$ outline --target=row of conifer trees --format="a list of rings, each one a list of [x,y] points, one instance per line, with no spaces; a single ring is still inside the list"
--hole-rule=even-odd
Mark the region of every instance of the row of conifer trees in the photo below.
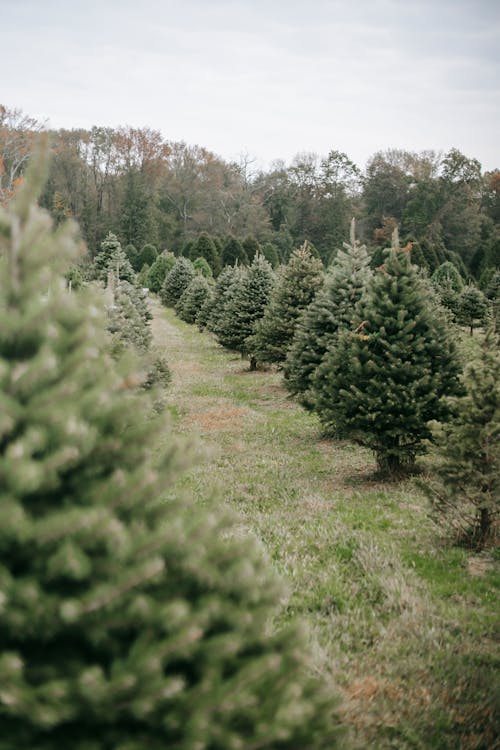
[[[489,389],[487,393],[468,375],[464,380],[462,359],[459,353],[460,318],[442,303],[441,289],[449,287],[445,268],[441,277],[431,281],[411,260],[411,245],[401,248],[396,230],[379,268],[372,270],[367,249],[356,240],[354,219],[349,240],[326,270],[307,244],[294,252],[287,263],[275,272],[263,257],[257,254],[250,267],[227,266],[214,283],[197,273],[189,259],[179,258],[166,277],[160,292],[163,303],[175,309],[179,317],[213,333],[221,345],[250,359],[250,369],[275,363],[284,373],[284,385],[306,409],[315,411],[329,436],[352,439],[373,450],[381,474],[397,476],[414,470],[417,456],[425,452],[440,432],[448,437],[440,442],[445,449],[465,443],[451,438],[450,428],[461,434],[472,417],[470,388],[481,389],[475,396],[488,404],[475,431],[469,428],[467,447],[462,459],[470,462],[471,450],[477,457],[476,467],[449,468],[459,458],[449,456],[449,464],[440,473],[447,481],[433,484],[434,507],[451,509],[451,495],[459,496],[460,477],[468,473],[468,489],[463,489],[460,512],[455,514],[453,525],[470,534],[481,547],[495,526],[499,504],[495,472],[500,467],[494,451],[498,449],[498,384],[491,391],[491,381],[498,375],[499,361],[496,355],[495,306],[481,299],[481,316],[470,303],[470,318],[489,323],[492,328],[483,345],[482,360]],[[473,489],[472,483],[479,482],[482,490]]]
[[[120,298],[124,294],[147,324],[147,311],[117,247],[95,264],[114,288],[111,313],[106,316],[91,284],[71,292],[63,275],[76,256],[75,228],[69,223],[53,231],[48,216],[35,205],[47,166],[43,154],[33,161],[26,182],[7,210],[0,209],[0,555],[0,749],[147,750],[328,749],[336,747],[339,724],[330,695],[311,673],[306,635],[296,623],[276,630],[272,621],[284,592],[259,547],[234,532],[233,520],[208,503],[199,506],[173,488],[176,479],[188,460],[188,451],[173,438],[165,413],[156,413],[148,395],[137,386],[142,365],[119,359],[108,338],[127,328],[121,319],[133,314]]]

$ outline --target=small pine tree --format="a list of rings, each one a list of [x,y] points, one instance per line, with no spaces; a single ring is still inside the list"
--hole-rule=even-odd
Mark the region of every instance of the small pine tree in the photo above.
[[[228,300],[228,290],[239,280],[243,273],[241,267],[237,266],[226,266],[218,277],[215,286],[213,300],[208,300],[201,310],[198,321],[199,326],[205,321],[206,326],[209,331],[216,334],[223,316],[223,312]]]
[[[455,292],[460,293],[463,289],[464,285],[463,280],[456,266],[451,261],[447,261],[441,264],[434,272],[431,277],[433,284],[438,288],[448,283]]]
[[[300,318],[285,366],[285,386],[290,392],[299,396],[299,400],[306,409],[314,408],[314,399],[311,388],[315,373],[327,351],[332,345],[339,331],[351,325],[355,314],[355,310],[371,276],[369,265],[370,259],[367,249],[356,240],[354,218],[351,223],[350,236],[350,244],[344,242],[344,249],[337,252],[334,262],[329,268],[322,288]]]
[[[464,287],[458,298],[457,305],[457,318],[460,323],[469,327],[471,337],[473,335],[474,328],[476,324],[480,324],[485,321],[488,310],[488,304],[485,295],[473,284],[469,284]]]
[[[249,261],[244,249],[240,241],[231,235],[225,241],[221,259],[222,266],[239,264],[244,265],[248,265]]]
[[[274,270],[280,263],[278,251],[275,245],[267,241],[262,247],[262,254],[267,261],[268,261]]]
[[[220,258],[214,242],[208,234],[202,233],[194,244],[191,250],[190,255],[191,260],[194,261],[198,258],[204,258],[212,272],[212,275],[216,276],[220,270]]]
[[[256,255],[261,252],[261,249],[258,241],[253,236],[249,235],[244,240],[242,244],[244,250],[248,259],[249,263],[253,262]]]
[[[232,293],[225,306],[217,330],[217,337],[220,343],[227,348],[240,352],[243,357],[248,354],[248,339],[254,333],[256,322],[261,318],[268,303],[274,283],[274,275],[270,264],[261,256],[256,256],[251,266],[241,279],[231,287]],[[256,368],[256,361],[252,359],[250,365],[252,370]]]
[[[205,277],[197,274],[191,281],[179,299],[175,307],[175,311],[180,318],[187,323],[194,324],[197,314],[207,299],[210,295],[210,287],[209,283]]]
[[[171,270],[167,275],[161,288],[160,295],[162,302],[165,306],[174,307],[191,281],[195,277],[196,273],[190,260],[180,256]]]
[[[127,244],[124,249],[127,257],[134,270],[137,268],[138,249],[132,244]]]
[[[149,323],[152,318],[147,302],[146,295],[142,289],[125,281],[121,281],[115,285],[113,292],[113,302],[108,311],[108,329],[113,336],[112,353],[116,356],[120,355],[127,346],[132,345],[140,353],[148,350],[152,340],[152,336]]]
[[[0,209],[0,430],[2,438],[0,448],[0,747],[43,750],[120,748],[126,750],[273,748],[284,750],[326,750],[337,745],[331,711],[307,669],[306,640],[294,625],[275,630],[270,626],[282,590],[253,541],[235,533],[232,521],[172,492],[164,498],[186,456],[173,441],[164,418],[152,418],[149,401],[117,373],[114,363],[103,353],[104,324],[88,291],[69,295],[60,274],[75,246],[70,228],[51,233],[49,217],[36,208],[33,184],[40,184],[41,159],[37,159],[8,213]]]
[[[157,248],[153,245],[148,243],[143,246],[141,251],[138,257],[136,270],[140,271],[144,265],[152,266],[158,256]]]
[[[204,276],[206,278],[213,278],[213,273],[212,269],[204,257],[197,257],[193,262],[193,266],[197,274]]]
[[[465,383],[466,393],[460,398],[450,399],[450,404],[454,417],[448,424],[430,423],[444,460],[437,470],[437,479],[423,486],[431,500],[437,518],[457,532],[461,541],[467,540],[474,546],[481,548],[498,534],[497,524],[500,513],[500,353],[498,336],[491,329],[485,336],[478,359],[470,364],[466,370]]]
[[[496,270],[492,275],[485,289],[485,295],[489,302],[490,306],[492,320],[495,330],[497,330],[500,317],[500,271]]]
[[[293,252],[286,266],[282,268],[263,316],[255,326],[255,333],[247,340],[247,347],[258,362],[281,363],[285,360],[293,338],[300,315],[311,302],[323,282],[323,263],[313,256],[305,242],[301,248]]]
[[[154,293],[159,293],[168,273],[174,266],[176,262],[176,258],[172,252],[164,251],[155,260],[148,273],[146,286]]]
[[[94,260],[97,278],[103,281],[107,281],[108,274],[112,272],[116,280],[120,279],[133,283],[135,274],[131,265],[116,236],[110,232],[101,244],[101,250]]]
[[[330,429],[332,425],[338,434],[351,438],[373,450],[380,470],[391,476],[413,469],[416,455],[425,451],[424,441],[430,437],[428,420],[449,413],[442,397],[458,392],[460,367],[454,343],[449,332],[446,319],[429,297],[429,290],[410,260],[410,253],[398,248],[397,232],[394,233],[393,244],[382,269],[374,274],[359,304],[352,329],[341,333],[316,372],[314,383],[316,406],[322,420]]]

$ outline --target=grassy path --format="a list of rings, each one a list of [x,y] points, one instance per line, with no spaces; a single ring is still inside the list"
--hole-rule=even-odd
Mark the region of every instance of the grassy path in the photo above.
[[[153,329],[156,345],[165,350],[174,378],[166,397],[177,431],[197,438],[201,461],[182,480],[182,485],[202,502],[217,486],[221,500],[240,512],[243,526],[261,539],[274,563],[290,583],[290,596],[283,608],[283,619],[299,614],[310,623],[321,669],[339,685],[344,697],[343,715],[359,748],[493,748],[500,731],[498,723],[498,649],[495,645],[495,632],[498,621],[498,564],[443,545],[427,517],[426,504],[412,480],[396,484],[382,484],[371,477],[374,467],[370,453],[347,442],[322,441],[316,419],[290,400],[275,372],[250,373],[246,362],[219,347],[211,336],[179,321],[171,311],[156,306]]]

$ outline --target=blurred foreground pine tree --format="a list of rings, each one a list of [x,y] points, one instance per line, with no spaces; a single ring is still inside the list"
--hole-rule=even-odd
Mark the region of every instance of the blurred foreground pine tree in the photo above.
[[[91,296],[68,294],[62,275],[75,252],[74,227],[65,225],[53,233],[47,214],[35,208],[46,165],[41,155],[8,212],[0,212],[0,617],[0,748],[39,750],[211,750],[263,748],[334,748],[337,723],[308,673],[305,637],[293,626],[275,633],[270,622],[282,589],[251,540],[235,536],[231,520],[166,492],[180,469],[181,455],[162,418],[152,418],[144,399],[103,352],[105,322]]]

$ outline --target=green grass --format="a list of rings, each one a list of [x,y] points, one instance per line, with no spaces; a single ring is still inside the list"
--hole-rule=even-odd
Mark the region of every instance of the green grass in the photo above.
[[[349,727],[353,745],[358,748],[493,749],[500,733],[499,720],[498,637],[499,562],[450,546],[430,521],[426,500],[413,480],[387,484],[374,479],[375,465],[371,453],[346,441],[326,441],[314,416],[303,411],[282,389],[280,375],[274,371],[250,373],[244,360],[220,348],[211,337],[179,321],[172,312],[157,308],[154,329],[157,346],[163,347],[174,376],[166,396],[173,418],[173,430],[198,442],[198,462],[179,483],[202,502],[217,489],[219,502],[236,510],[248,532],[260,538],[272,562],[289,583],[289,594],[276,625],[298,615],[308,622],[319,669],[343,696],[342,718]]]

